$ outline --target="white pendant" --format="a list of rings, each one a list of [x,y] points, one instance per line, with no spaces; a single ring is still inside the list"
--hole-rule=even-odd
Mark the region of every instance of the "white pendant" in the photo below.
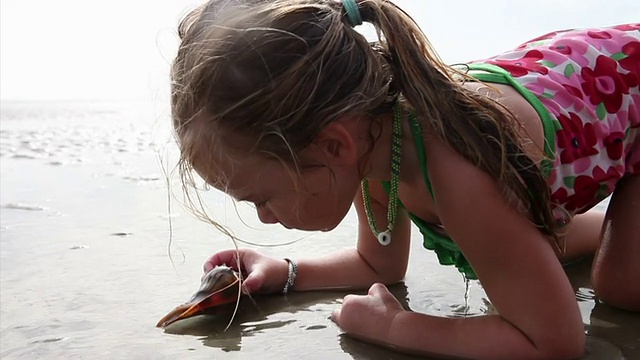
[[[386,246],[390,244],[391,240],[391,234],[389,230],[385,230],[387,231],[380,232],[377,236],[378,240],[381,245]]]

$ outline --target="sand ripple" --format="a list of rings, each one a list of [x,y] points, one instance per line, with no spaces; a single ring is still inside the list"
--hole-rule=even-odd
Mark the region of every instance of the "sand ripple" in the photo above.
[[[46,208],[42,206],[38,205],[32,205],[17,203],[9,203],[4,205],[1,207],[8,209],[22,210],[29,211],[41,211],[46,210]]]
[[[2,103],[2,118],[3,126],[0,132],[0,158],[22,161],[35,161],[52,166],[79,166],[90,163],[100,165],[105,164],[114,165],[123,168],[127,161],[133,157],[155,155],[168,144],[172,145],[169,120],[160,118],[153,104],[145,103],[124,104],[116,103],[95,103],[43,104]],[[148,182],[160,180],[160,176],[156,175],[130,173],[122,176],[125,180],[139,182]]]

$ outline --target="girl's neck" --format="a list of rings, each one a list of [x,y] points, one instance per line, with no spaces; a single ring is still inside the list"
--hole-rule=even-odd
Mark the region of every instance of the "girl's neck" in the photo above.
[[[364,176],[368,179],[374,181],[389,181],[391,172],[392,124],[392,113],[381,115],[380,122],[380,135],[375,141],[368,160]],[[403,112],[402,117],[402,155],[400,171],[400,183],[412,184],[423,179],[418,161],[415,143],[409,125],[407,113]]]

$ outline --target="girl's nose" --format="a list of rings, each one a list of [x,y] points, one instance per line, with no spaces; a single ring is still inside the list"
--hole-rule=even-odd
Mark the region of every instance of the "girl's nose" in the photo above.
[[[257,210],[258,216],[261,222],[265,224],[274,224],[279,222],[276,216],[266,207],[262,207],[258,209]]]

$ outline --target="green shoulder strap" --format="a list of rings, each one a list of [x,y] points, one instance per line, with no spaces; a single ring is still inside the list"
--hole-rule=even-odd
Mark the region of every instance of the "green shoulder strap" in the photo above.
[[[436,253],[438,260],[441,265],[453,265],[469,279],[477,279],[475,272],[455,242],[445,234],[436,229],[436,225],[430,224],[411,213],[409,215],[411,219],[418,227],[423,235],[423,246],[427,249],[432,250]],[[413,137],[421,167],[425,183],[432,197],[435,202],[435,195],[428,175],[427,162],[422,130],[420,124],[415,117],[410,117],[410,121],[409,125]]]
[[[536,95],[519,83],[515,79],[509,72],[499,66],[483,63],[474,63],[468,65],[470,76],[483,82],[492,83],[497,83],[511,86],[517,91],[530,103],[541,118],[545,137],[545,148],[544,150],[546,157],[541,164],[541,169],[544,176],[547,178],[551,171],[555,157],[555,134],[560,128],[559,122],[553,118],[547,109]]]

